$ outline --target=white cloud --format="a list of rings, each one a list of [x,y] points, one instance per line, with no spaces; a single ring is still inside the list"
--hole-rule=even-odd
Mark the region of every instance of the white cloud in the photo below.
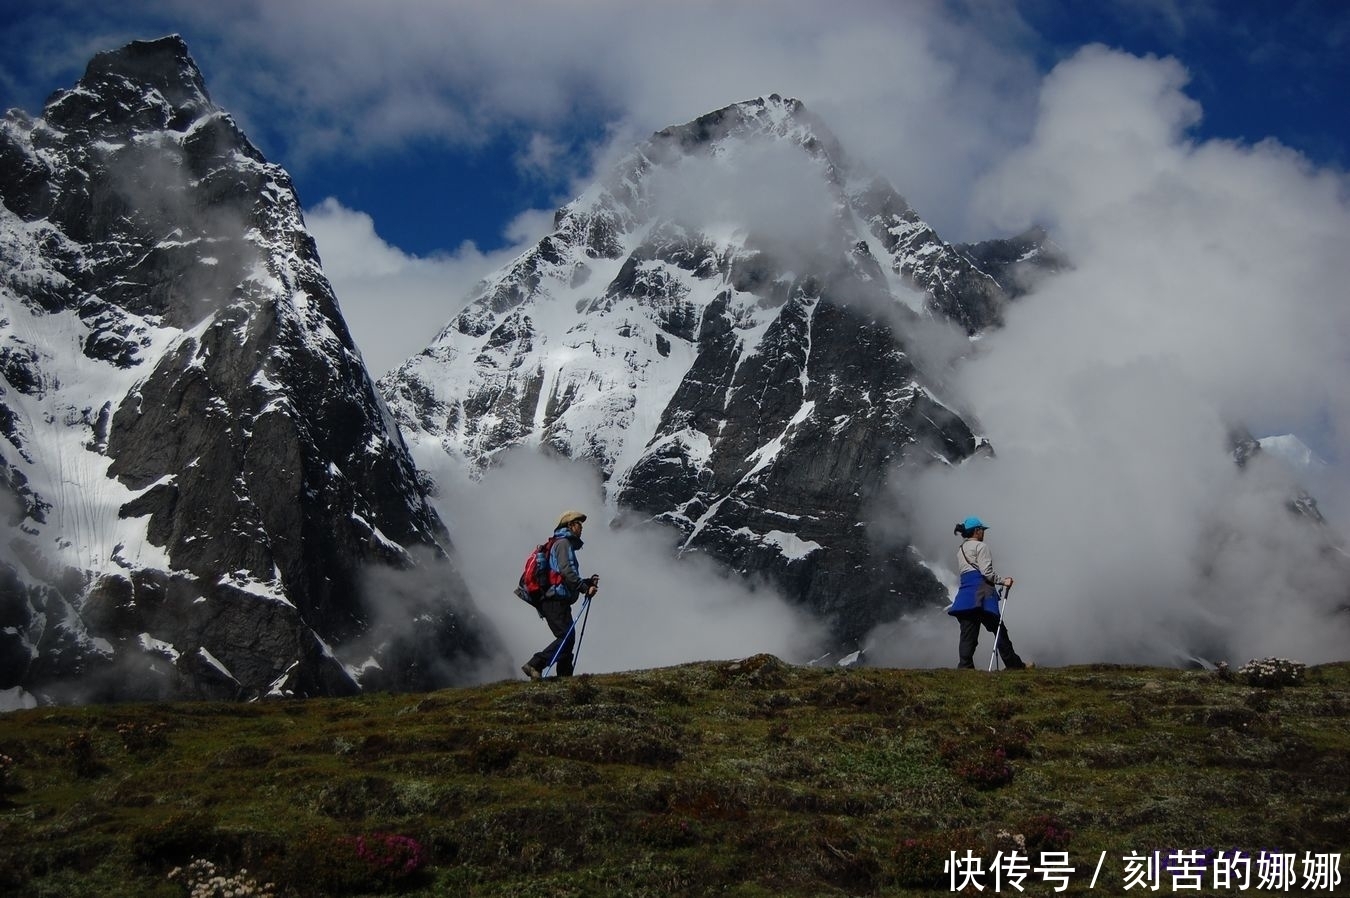
[[[1345,657],[1346,624],[1328,612],[1347,599],[1345,560],[1283,509],[1297,486],[1287,466],[1262,457],[1240,472],[1228,454],[1227,429],[1236,423],[1263,433],[1293,431],[1338,461],[1337,475],[1321,479],[1339,503],[1350,453],[1350,352],[1350,306],[1344,301],[1350,268],[1344,240],[1350,229],[1347,183],[1275,144],[1189,143],[1184,129],[1199,111],[1183,93],[1184,71],[1175,63],[1089,47],[1059,66],[1045,81],[1039,118],[1030,141],[980,185],[986,209],[1002,221],[1047,218],[1070,253],[1076,270],[1045,283],[1010,309],[1006,328],[988,336],[960,374],[959,388],[995,444],[998,459],[903,478],[899,501],[913,505],[914,539],[944,564],[955,559],[951,524],[970,513],[994,521],[989,540],[1000,572],[1018,578],[1010,624],[1020,651],[1055,663],[1105,660],[1171,662],[1192,651],[1238,663],[1274,653],[1313,662]],[[893,659],[933,654],[926,647],[909,642],[895,649]],[[938,663],[952,663],[957,633],[952,623]]]
[[[422,350],[437,331],[462,308],[473,287],[480,279],[545,234],[552,217],[533,211],[514,220],[506,236],[511,242],[505,249],[484,255],[471,243],[464,243],[455,253],[425,257],[410,256],[380,238],[369,215],[347,208],[331,197],[306,212],[306,223],[317,244],[325,271],[337,295],[341,309],[372,375],[376,378]]]
[[[1046,82],[1041,119],[1031,142],[982,184],[983,196],[1005,222],[1047,217],[1079,269],[1015,311],[1009,332],[1026,330],[1034,339],[999,336],[1000,346],[1019,345],[1020,362],[1041,354],[1040,336],[1055,328],[1054,354],[1068,372],[1161,358],[1180,367],[1179,375],[1228,420],[1306,430],[1326,412],[1334,428],[1332,452],[1350,460],[1350,397],[1335,383],[1350,363],[1343,350],[1350,335],[1350,307],[1343,301],[1350,263],[1342,249],[1350,224],[1346,182],[1342,176],[1315,170],[1296,154],[1271,142],[1249,147],[1220,142],[1188,143],[1180,127],[1197,112],[1183,94],[1177,64],[1089,48],[1053,72]]]
[[[512,671],[553,638],[534,610],[513,595],[527,553],[550,535],[562,511],[577,508],[588,515],[579,562],[583,575],[600,574],[600,590],[593,603],[580,647],[579,674],[655,667],[700,660],[739,658],[765,651],[797,663],[809,660],[821,642],[822,628],[793,609],[769,589],[752,589],[743,580],[718,573],[713,564],[699,558],[671,559],[676,535],[658,528],[610,529],[599,474],[587,464],[542,456],[527,448],[511,451],[474,483],[434,447],[416,461],[435,476],[442,489],[437,508],[450,527],[457,559],[481,612],[490,620],[515,660]]]
[[[532,134],[524,149],[518,153],[515,160],[517,168],[528,177],[549,177],[557,168],[568,150],[563,144],[546,134],[537,132]]]
[[[797,254],[819,251],[841,251],[842,247],[826,247],[836,216],[835,202],[817,165],[798,149],[776,140],[737,146],[735,152],[710,157],[690,157],[653,171],[647,182],[652,205],[677,222],[711,231],[750,233],[772,250]]]
[[[976,2],[967,18],[941,2],[714,2],[411,0],[392,5],[345,0],[213,4],[168,0],[152,7],[175,14],[215,96],[255,137],[259,128],[286,145],[275,157],[288,167],[334,153],[373,155],[420,140],[479,147],[505,133],[533,135],[517,159],[524,171],[571,181],[580,133],[606,128],[605,146],[592,147],[596,168],[652,132],[733,102],[773,92],[799,98],[828,122],[846,148],[883,173],[948,240],[974,239],[1041,221],[1068,250],[1077,268],[1020,301],[963,371],[962,393],[999,450],[998,460],[908,482],[901,503],[914,509],[912,539],[944,564],[952,553],[950,524],[969,513],[989,516],[996,560],[1015,577],[1013,633],[1026,654],[1046,660],[1167,659],[1177,635],[1209,634],[1237,652],[1343,658],[1344,635],[1320,623],[1318,602],[1345,598],[1306,538],[1276,511],[1292,481],[1277,465],[1259,464],[1240,477],[1223,449],[1228,424],[1245,422],[1261,434],[1295,432],[1330,462],[1314,486],[1341,527],[1350,515],[1350,375],[1346,181],[1276,144],[1195,143],[1188,130],[1203,112],[1187,94],[1184,64],[1089,47],[1041,80],[1029,52],[1034,41],[1013,2]],[[328,200],[307,214],[345,314],[374,374],[420,350],[457,309],[475,280],[550,228],[551,211],[526,212],[508,229],[509,248],[488,258],[469,243],[444,257],[414,258],[381,240],[368,216]],[[952,663],[956,627],[944,618],[917,627],[951,642],[880,640],[898,663]],[[1175,35],[1212,14],[1212,4],[1182,0],[1130,0],[1112,11],[1142,8]],[[510,525],[475,492],[447,521],[537,541],[540,521]],[[602,659],[613,665],[657,663],[650,643],[612,634],[598,641],[634,653]],[[506,603],[521,549],[514,539],[496,574],[474,575]],[[680,630],[693,618],[660,618],[685,655],[705,633]],[[739,184],[755,220],[782,209]],[[606,534],[585,551],[592,570],[621,539]],[[535,649],[544,629],[526,610],[520,645]],[[600,501],[591,485],[540,515],[560,504]],[[1220,523],[1231,536],[1218,546],[1207,541]],[[707,653],[742,654],[716,641]]]
[[[529,170],[573,173],[557,159],[558,148],[576,146],[578,132],[595,134],[606,127],[624,149],[658,129],[739,101],[773,93],[799,98],[826,117],[847,144],[892,179],[945,234],[963,237],[967,184],[1017,138],[1036,83],[1032,64],[1006,45],[1027,33],[1011,4],[984,4],[978,16],[963,20],[941,4],[856,0],[827,8],[811,0],[784,0],[773,5],[692,0],[677,4],[623,0],[588,0],[584,3],[411,0],[389,5],[346,0],[212,4],[167,0],[207,74],[214,96],[290,167],[338,153],[370,156],[417,141],[441,141],[450,146],[481,146],[504,134],[530,134],[520,160]]]

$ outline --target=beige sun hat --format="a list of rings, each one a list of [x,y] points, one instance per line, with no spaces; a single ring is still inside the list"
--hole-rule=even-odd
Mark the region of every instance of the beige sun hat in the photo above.
[[[578,511],[566,511],[561,516],[556,527],[564,527],[575,521],[585,522],[587,518],[586,514]]]

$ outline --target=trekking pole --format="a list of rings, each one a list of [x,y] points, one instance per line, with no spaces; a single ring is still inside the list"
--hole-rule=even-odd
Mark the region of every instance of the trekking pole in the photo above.
[[[575,647],[574,668],[579,662],[581,646],[584,639],[585,628],[589,618],[589,608],[591,597],[587,596],[582,610],[578,617],[581,621],[581,626]]]
[[[1004,586],[1002,592],[999,605],[999,622],[995,632],[994,643],[993,649],[988,670],[992,673],[996,668],[996,660],[998,657],[999,642],[1003,627],[1003,619],[1007,601],[1011,586]]]
[[[589,607],[590,597],[588,596],[584,601],[581,611],[571,625],[561,641],[552,658],[541,673],[541,675],[546,675],[548,671],[554,667],[576,626],[577,622]]]
[[[594,595],[594,591],[586,596],[581,610],[578,615],[578,618],[581,622],[581,627],[575,647],[574,660],[574,670],[577,661],[579,661],[581,645],[584,638],[585,628],[589,618],[589,605]],[[599,575],[593,575],[588,581],[593,589],[598,588]]]

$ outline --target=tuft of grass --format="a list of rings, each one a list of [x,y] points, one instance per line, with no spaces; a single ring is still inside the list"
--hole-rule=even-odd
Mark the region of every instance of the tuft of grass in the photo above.
[[[1016,850],[1031,860],[1064,852],[1073,872],[1066,895],[1122,892],[1122,858],[1156,851],[1276,849],[1297,855],[1345,852],[1350,822],[1350,663],[1300,670],[1296,689],[1253,683],[1243,676],[1098,664],[1015,674],[795,667],[765,654],[749,658],[539,683],[505,682],[420,695],[374,695],[300,702],[154,704],[31,709],[0,716],[0,894],[185,896],[190,875],[209,870],[279,898],[339,895],[822,896],[951,894],[947,864],[954,855],[988,860]],[[1092,869],[1105,852],[1103,879],[1089,891]],[[1032,877],[1028,894],[1051,893]]]

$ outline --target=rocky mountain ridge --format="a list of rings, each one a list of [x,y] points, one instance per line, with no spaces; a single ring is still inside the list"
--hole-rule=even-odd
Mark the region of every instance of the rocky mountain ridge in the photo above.
[[[13,109],[0,124],[0,462],[10,530],[0,553],[0,690],[16,702],[94,698],[344,694],[370,686],[423,688],[455,681],[454,660],[486,657],[492,644],[447,556],[446,528],[426,500],[405,445],[370,381],[321,266],[288,174],[267,160],[210,97],[182,39],[175,36],[97,54],[76,87],[53,94],[38,119]],[[413,589],[396,616],[388,611],[400,588],[379,572],[400,572],[441,587]]]
[[[887,487],[898,467],[962,465],[993,450],[946,385],[952,369],[1025,289],[1066,264],[1043,231],[968,246],[946,243],[888,183],[858,165],[803,103],[775,95],[742,102],[654,134],[555,216],[554,231],[488,279],[423,352],[372,385],[307,231],[292,184],[212,101],[182,39],[171,37],[97,55],[76,87],[54,93],[38,117],[11,109],[0,126],[0,511],[12,525],[0,548],[0,706],[136,698],[305,696],[440,686],[513,674],[454,564],[445,526],[426,494],[436,459],[449,454],[479,472],[518,447],[590,463],[603,475],[611,523],[653,522],[666,528],[673,554],[703,554],[750,582],[764,582],[829,625],[832,652],[856,654],[872,629],[909,611],[945,605],[949,585],[905,538],[908,510]],[[1263,448],[1250,434],[1233,435],[1238,466]],[[1315,524],[1322,520],[1312,497],[1301,492],[1287,504]]]
[[[840,642],[861,639],[875,624],[920,605],[945,602],[946,590],[912,548],[881,546],[868,534],[873,502],[895,464],[960,464],[982,446],[975,425],[943,399],[942,366],[927,358],[933,341],[960,342],[996,324],[1024,275],[1043,274],[1063,264],[1041,232],[969,248],[946,244],[890,185],[851,162],[825,126],[798,101],[774,95],[726,107],[682,126],[660,130],[555,217],[555,231],[483,283],[468,306],[421,352],[378,383],[415,452],[441,450],[479,469],[511,446],[532,446],[594,463],[604,475],[614,519],[641,518],[671,525],[679,552],[704,551],[745,576],[767,578],[789,598],[827,619]],[[757,182],[766,169],[784,176]]]

